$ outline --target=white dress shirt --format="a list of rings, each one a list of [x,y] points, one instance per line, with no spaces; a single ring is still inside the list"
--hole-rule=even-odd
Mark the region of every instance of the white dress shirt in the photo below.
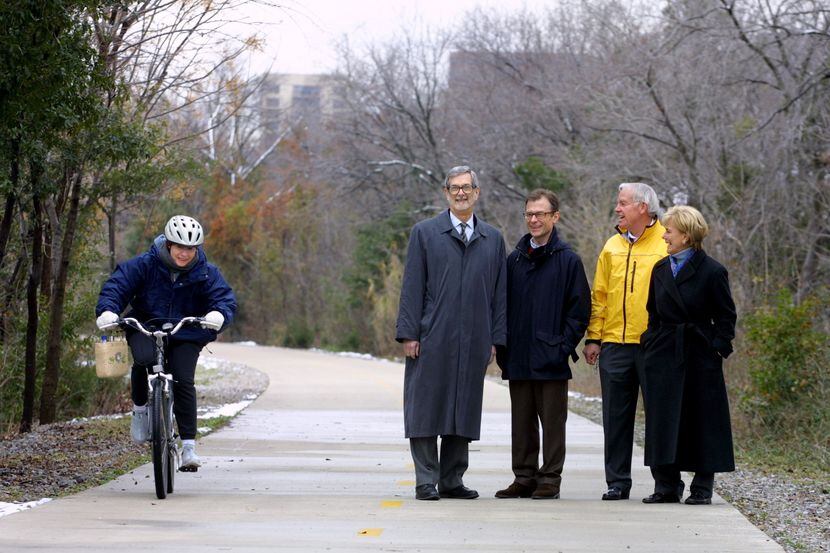
[[[466,236],[466,241],[469,242],[472,236],[474,230],[473,226],[474,218],[473,216],[465,223],[453,214],[452,211],[449,211],[450,216],[453,227],[457,230],[459,230],[459,226],[463,224],[466,226],[464,228]]]

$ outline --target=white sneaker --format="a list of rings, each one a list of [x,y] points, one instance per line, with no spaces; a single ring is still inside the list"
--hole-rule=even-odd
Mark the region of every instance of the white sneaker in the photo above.
[[[149,419],[146,407],[143,411],[137,411],[134,409],[132,414],[131,431],[132,439],[137,443],[144,443],[150,440],[149,423]]]
[[[196,468],[201,467],[201,461],[195,451],[195,445],[185,444],[182,449],[181,464],[181,469]]]

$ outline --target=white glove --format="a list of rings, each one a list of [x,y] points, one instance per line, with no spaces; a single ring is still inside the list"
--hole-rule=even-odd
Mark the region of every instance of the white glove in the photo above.
[[[204,320],[201,324],[202,328],[212,329],[218,331],[220,330],[224,322],[224,316],[220,312],[216,311],[211,311],[204,316]]]
[[[119,318],[117,314],[113,312],[109,311],[104,311],[96,320],[96,325],[100,330],[104,330],[113,326],[116,324]]]

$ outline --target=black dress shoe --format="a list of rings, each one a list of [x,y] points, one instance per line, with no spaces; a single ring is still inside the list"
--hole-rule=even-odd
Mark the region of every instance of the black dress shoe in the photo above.
[[[649,496],[642,499],[642,502],[647,504],[666,503],[679,503],[680,500],[678,495],[674,494],[664,494],[659,492],[655,492]]]
[[[424,484],[416,487],[416,499],[421,500],[439,500],[440,497],[438,493],[435,485],[431,484]]]
[[[615,486],[611,486],[602,496],[602,500],[625,500],[629,499],[630,490],[623,490],[620,488]]]
[[[685,504],[690,505],[707,505],[711,504],[711,497],[707,497],[697,492],[692,492],[692,494],[685,500]]]
[[[439,494],[441,498],[464,499],[474,499],[479,497],[478,492],[462,485],[457,487],[450,490],[444,491],[442,490]]]

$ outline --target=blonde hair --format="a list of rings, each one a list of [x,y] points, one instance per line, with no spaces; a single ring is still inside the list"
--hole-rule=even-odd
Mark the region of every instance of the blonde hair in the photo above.
[[[669,208],[661,220],[664,226],[670,225],[680,232],[688,237],[691,242],[691,246],[696,250],[700,250],[704,239],[708,234],[709,228],[702,214],[698,210],[693,207],[685,205],[678,205]]]

